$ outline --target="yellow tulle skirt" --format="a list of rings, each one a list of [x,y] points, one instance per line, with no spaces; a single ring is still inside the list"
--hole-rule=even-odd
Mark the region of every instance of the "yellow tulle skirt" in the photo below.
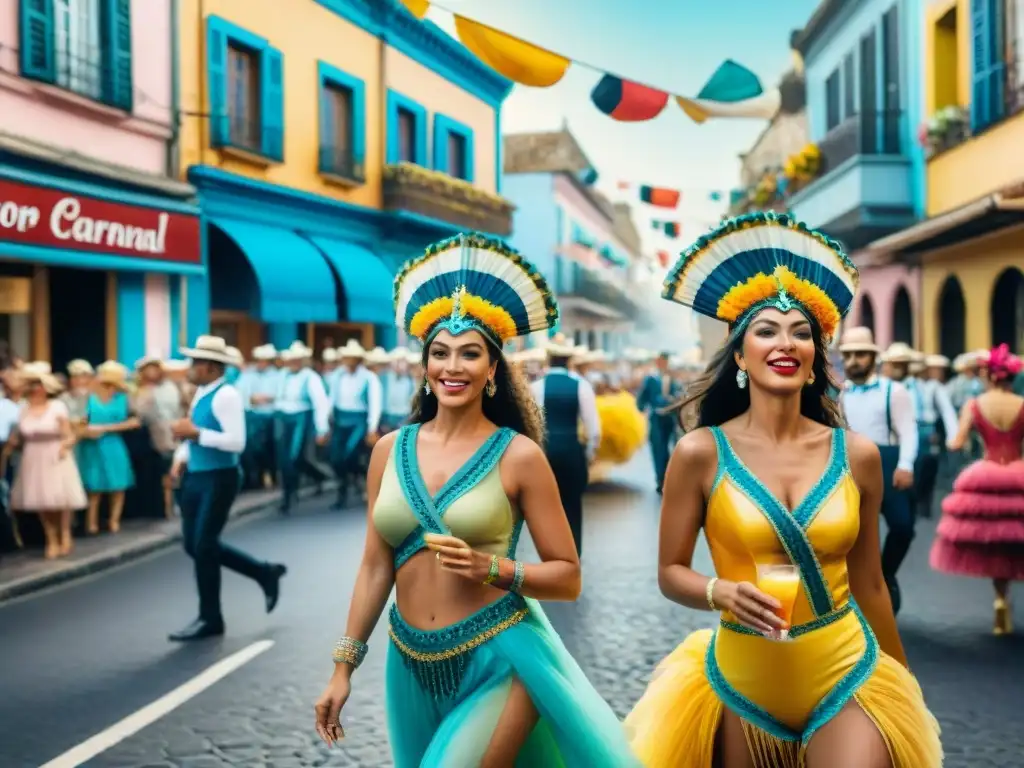
[[[626,719],[626,727],[634,750],[646,768],[712,768],[716,736],[725,706],[710,684],[706,670],[706,657],[713,633],[709,629],[693,633],[659,665],[646,692]],[[943,757],[938,723],[926,707],[920,687],[908,670],[889,656],[880,652],[875,669],[854,695],[856,702],[877,726],[887,746],[895,768],[941,768]],[[800,768],[804,766],[806,744],[782,740],[743,720],[743,729],[756,768]],[[799,701],[801,691],[794,692],[794,685],[805,687],[807,678],[797,675],[781,686],[771,683],[774,696]],[[755,658],[746,664],[760,664],[759,669],[770,676],[780,668],[769,660]],[[760,638],[744,638],[753,643],[770,643]],[[730,655],[744,650],[740,645],[730,650]],[[716,656],[720,662],[727,662],[719,652]]]
[[[596,396],[596,403],[601,429],[601,440],[596,457],[596,461],[614,464],[622,464],[629,461],[646,440],[647,426],[645,416],[637,409],[635,397],[626,391]]]

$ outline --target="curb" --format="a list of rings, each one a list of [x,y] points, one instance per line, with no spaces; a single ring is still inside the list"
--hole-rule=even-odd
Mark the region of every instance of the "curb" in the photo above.
[[[0,605],[15,599],[90,576],[139,559],[177,544],[182,538],[179,526],[173,530],[142,541],[138,541],[95,554],[78,562],[69,563],[63,568],[52,572],[29,576],[6,583],[0,583]],[[229,515],[228,527],[237,521],[274,509],[280,502],[281,497],[279,493],[249,507],[233,509]],[[302,488],[297,495],[299,501],[315,495],[314,488]],[[322,485],[325,493],[335,488],[331,481]]]

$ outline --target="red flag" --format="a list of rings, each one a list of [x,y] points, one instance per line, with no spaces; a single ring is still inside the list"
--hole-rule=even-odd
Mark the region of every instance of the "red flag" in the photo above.
[[[640,197],[641,201],[657,207],[672,208],[676,208],[681,197],[680,191],[671,189],[654,187],[644,185],[640,187]]]
[[[667,268],[671,259],[669,252],[664,250],[659,250],[656,255],[660,264],[662,268]]]

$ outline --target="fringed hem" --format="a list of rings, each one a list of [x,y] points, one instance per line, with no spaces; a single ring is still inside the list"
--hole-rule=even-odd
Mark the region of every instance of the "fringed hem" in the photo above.
[[[659,665],[644,695],[626,719],[625,724],[635,752],[647,768],[712,768],[715,742],[724,706],[706,679],[704,659],[712,631],[704,630],[692,634]],[[926,707],[920,687],[909,671],[889,656],[881,653],[875,670],[854,696],[858,704],[878,728],[893,760],[893,768],[940,768],[943,761],[938,722]],[[745,721],[741,721],[748,748],[757,768],[805,768],[806,744],[784,741]]]

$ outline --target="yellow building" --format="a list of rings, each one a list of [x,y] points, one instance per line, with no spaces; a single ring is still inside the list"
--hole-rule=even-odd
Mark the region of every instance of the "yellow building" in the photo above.
[[[870,251],[921,266],[922,345],[925,351],[952,355],[1005,342],[1017,353],[1024,352],[1024,87],[1024,20],[1010,18],[1011,3],[973,3],[969,0],[937,0],[927,6],[925,22],[925,88],[929,157],[927,167],[927,221],[872,244]]]
[[[198,188],[204,221],[206,277],[192,280],[187,296],[190,337],[210,328],[244,350],[268,340],[280,348],[300,338],[318,350],[354,337],[365,345],[394,343],[391,285],[396,266],[430,242],[468,229],[508,236],[512,206],[500,196],[500,111],[512,85],[432,23],[417,20],[394,0],[181,0],[179,21],[180,163],[183,175]]]

